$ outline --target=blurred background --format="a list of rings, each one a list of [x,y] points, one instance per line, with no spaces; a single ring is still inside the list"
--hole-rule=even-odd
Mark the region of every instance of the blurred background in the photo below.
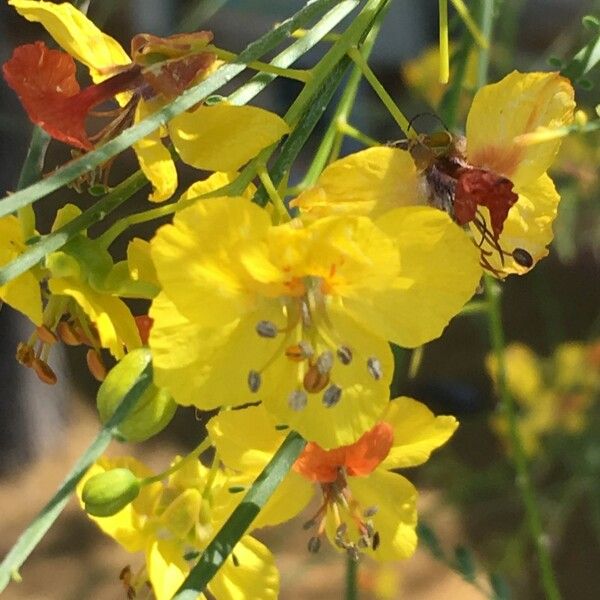
[[[600,527],[600,272],[599,135],[568,137],[551,174],[563,196],[551,254],[526,278],[511,277],[503,286],[509,385],[519,407],[519,417],[560,586],[566,599],[599,599]],[[415,558],[403,564],[380,567],[364,562],[360,570],[361,597],[388,599],[485,598],[484,594],[434,557],[439,543],[446,559],[468,575],[465,561],[474,563],[473,578],[482,582],[492,573],[500,573],[515,599],[541,598],[531,545],[516,489],[505,424],[498,413],[485,317],[470,315],[455,318],[442,338],[428,345],[410,364],[410,378],[399,376],[394,394],[409,394],[427,403],[436,413],[457,415],[462,424],[454,438],[423,467],[405,473],[421,490],[422,544]],[[30,324],[6,305],[0,311],[0,526],[0,556],[4,555],[59,484],[66,471],[98,431],[94,403],[97,384],[86,368],[84,352],[78,348],[54,349],[50,360],[59,382],[48,387],[14,360],[16,344],[30,336]],[[126,47],[133,34],[143,32],[165,35],[180,31],[211,29],[219,46],[236,52],[305,3],[293,0],[94,0],[86,3],[91,18]],[[99,532],[75,506],[71,504],[23,567],[21,584],[11,584],[5,595],[10,599],[125,598],[117,576],[123,566],[136,561]],[[514,68],[524,70],[549,69],[548,58],[557,57],[566,61],[595,36],[580,24],[584,14],[600,15],[600,3],[588,0],[498,0],[490,79],[498,79]],[[444,90],[437,82],[437,2],[433,0],[395,0],[369,62],[407,116],[436,111]],[[340,598],[343,592],[344,560],[326,547],[315,557],[307,553],[301,519],[261,535],[276,555],[282,574],[282,599]],[[13,91],[0,81],[0,191],[3,195],[15,189],[32,128]],[[163,468],[174,453],[193,447],[203,435],[203,425],[190,410],[180,410],[171,425],[159,436],[135,448],[114,445],[113,454],[133,453],[154,467]],[[350,122],[381,142],[399,139],[401,133],[369,87],[362,84]],[[20,18],[6,3],[0,3],[0,62],[7,61],[16,45],[46,38],[41,28]],[[47,232],[58,206],[70,200],[87,209],[95,198],[63,189],[36,204],[39,231]],[[297,82],[278,80],[253,101],[282,114],[300,89]],[[600,101],[598,68],[577,89],[578,104],[590,114]],[[301,179],[327,123],[327,114],[294,167],[292,183]],[[49,172],[70,158],[67,148],[52,142],[44,169]],[[136,167],[134,157],[120,157],[110,174],[113,185]],[[313,65],[325,50],[322,44],[300,59],[301,68]],[[146,202],[143,193],[126,210],[142,210]],[[191,171],[181,176],[181,189],[193,182]],[[469,106],[467,97],[457,122],[460,129]],[[361,148],[354,142],[346,141],[343,154]],[[141,227],[136,233],[149,238],[153,229]],[[116,243],[117,258],[122,258],[126,246]],[[397,367],[400,376],[406,373],[407,363]]]

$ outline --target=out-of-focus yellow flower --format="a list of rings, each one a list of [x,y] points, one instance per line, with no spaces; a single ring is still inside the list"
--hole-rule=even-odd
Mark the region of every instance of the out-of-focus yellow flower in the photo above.
[[[509,345],[506,350],[506,382],[509,390],[519,406],[518,423],[525,451],[531,455],[539,451],[544,437],[556,432],[577,433],[586,426],[586,413],[600,391],[600,376],[599,343],[588,344],[569,342],[557,347],[552,357],[545,359],[538,357],[525,345],[516,343]],[[508,424],[504,415],[495,415],[492,420],[492,425],[508,445]],[[497,379],[497,361],[491,354],[486,361],[488,370],[493,379]]]
[[[446,88],[439,80],[439,71],[440,59],[438,46],[432,46],[427,48],[420,54],[414,58],[403,63],[401,70],[404,79],[409,87],[423,97],[432,108],[438,109]],[[464,82],[465,87],[472,88],[476,85],[477,77],[477,60],[478,54],[477,50],[473,48],[468,57]],[[455,52],[456,48],[453,44],[449,44],[451,54]],[[454,80],[451,59],[450,81]]]
[[[165,481],[143,485],[138,497],[112,517],[90,517],[101,529],[131,553],[144,552],[146,575],[157,600],[169,600],[182,583],[201,552],[210,542],[240,500],[239,495],[229,493],[230,481],[223,471],[211,472],[196,459],[188,461]],[[272,555],[265,546],[247,534],[235,546],[232,553],[208,585],[208,591],[217,599],[242,600],[249,597],[261,600],[273,600],[278,597],[279,577]],[[79,498],[86,481],[91,477],[114,468],[128,468],[136,477],[147,478],[154,474],[144,465],[130,456],[116,459],[102,458],[92,466],[78,487]],[[140,587],[144,584],[144,577],[135,579]]]
[[[325,451],[315,443],[308,444],[279,488],[263,510],[256,526],[278,523],[293,517],[307,502],[317,484],[321,490],[324,502],[306,526],[314,528],[315,532],[309,543],[309,550],[318,551],[322,534],[327,535],[332,544],[354,556],[363,552],[382,562],[410,557],[416,548],[416,489],[406,478],[392,471],[425,463],[432,451],[444,444],[451,436],[458,425],[454,417],[433,415],[424,405],[409,398],[401,397],[389,403],[380,421],[353,444]],[[208,423],[209,435],[221,458],[227,466],[252,478],[260,473],[282,441],[285,434],[277,429],[274,420],[261,405],[240,410],[223,411]]]
[[[555,73],[520,73],[515,71],[497,83],[484,86],[475,96],[467,118],[466,138],[453,138],[445,132],[443,142],[434,142],[435,136],[421,136],[409,143],[409,151],[390,147],[374,147],[338,160],[324,170],[316,185],[299,196],[293,203],[308,219],[331,214],[363,214],[380,215],[395,206],[428,204],[446,211],[461,225],[470,227],[474,241],[480,249],[482,265],[501,278],[512,273],[523,274],[548,253],[547,246],[553,238],[552,225],[560,198],[547,172],[562,141],[557,139],[525,147],[515,140],[519,135],[534,131],[540,125],[554,130],[572,122],[574,109],[573,88],[568,80]]]
[[[475,248],[445,214],[427,207],[409,207],[390,212],[375,222],[366,217],[330,217],[304,226],[298,221],[273,226],[267,212],[243,198],[210,198],[177,213],[172,224],[162,227],[151,242],[152,255],[163,291],[153,302],[150,315],[154,320],[150,341],[157,384],[170,390],[177,402],[205,409],[261,401],[281,421],[326,448],[352,443],[377,422],[388,401],[393,361],[388,341],[412,348],[438,336],[447,323],[473,293],[480,275]]]
[[[177,172],[169,150],[162,142],[162,138],[168,135],[183,161],[199,169],[214,171],[231,171],[237,169],[289,131],[283,119],[271,112],[252,106],[233,106],[224,102],[211,106],[201,105],[170,120],[166,125],[134,144],[140,167],[154,188],[149,200],[163,201],[171,197],[177,188]],[[135,78],[124,89],[135,91],[117,94],[117,99],[124,108],[123,119],[128,109],[135,108],[134,122],[138,122],[162,107],[165,102],[184,90],[177,89],[183,79],[190,85],[211,74],[219,64],[212,53],[201,51],[213,38],[209,31],[162,38],[139,34],[132,42],[132,55],[135,62],[141,64],[139,90]],[[41,23],[60,46],[70,55],[88,67],[94,82],[104,82],[112,76],[119,77],[132,64],[132,60],[116,40],[104,33],[80,11],[69,3],[57,4],[40,0],[10,0],[9,4],[28,20]],[[165,68],[148,63],[146,56],[148,52],[165,57]],[[190,53],[181,52],[174,58],[169,51],[181,46],[184,41],[190,46]],[[150,90],[154,96],[150,99],[142,99],[142,90],[146,97]],[[80,141],[86,149],[90,142],[85,138]],[[48,129],[48,122],[45,118],[39,123]],[[61,128],[51,127],[49,131],[53,135]]]

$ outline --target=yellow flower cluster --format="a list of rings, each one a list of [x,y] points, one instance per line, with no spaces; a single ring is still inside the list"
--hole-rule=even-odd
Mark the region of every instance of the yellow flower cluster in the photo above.
[[[466,138],[418,136],[401,147],[376,146],[335,161],[325,169],[315,184],[290,201],[293,217],[275,222],[270,212],[252,202],[253,185],[239,196],[225,196],[218,191],[237,177],[236,170],[290,131],[284,119],[263,109],[226,103],[202,104],[174,118],[133,146],[142,170],[153,186],[151,201],[167,200],[177,189],[176,159],[213,174],[191,186],[175,207],[172,222],[157,229],[151,240],[132,239],[125,261],[115,263],[102,241],[81,232],[39,265],[0,288],[0,298],[29,317],[38,328],[36,336],[20,349],[21,360],[51,380],[45,362],[49,345],[57,340],[90,345],[90,369],[101,378],[105,375],[99,353],[104,347],[117,359],[144,345],[150,349],[155,385],[180,405],[221,411],[208,422],[208,435],[217,455],[210,469],[193,456],[175,460],[166,477],[156,476],[134,458],[100,459],[79,487],[83,502],[100,528],[130,552],[143,552],[146,566],[126,579],[134,591],[149,581],[158,600],[170,598],[250,486],[275,453],[289,430],[299,432],[308,444],[251,528],[280,523],[300,513],[318,488],[323,502],[307,524],[310,551],[317,552],[323,536],[354,557],[363,552],[383,561],[409,557],[416,548],[416,488],[395,470],[419,465],[450,438],[458,424],[452,416],[435,416],[422,404],[407,397],[389,399],[394,363],[390,343],[412,349],[435,339],[475,293],[485,268],[499,277],[526,272],[547,253],[559,196],[546,172],[559,148],[560,139],[522,146],[515,139],[540,127],[557,128],[569,123],[573,114],[573,91],[568,81],[554,73],[514,73],[476,93],[467,119]],[[10,0],[9,4],[30,21],[40,22],[69,55],[88,67],[96,87],[133,72],[127,87],[112,90],[130,122],[139,122],[169,101],[169,90],[185,77],[190,86],[220,66],[209,57],[211,36],[137,37],[130,54],[71,5],[32,0]],[[269,550],[246,532],[207,589],[216,598],[276,598],[279,576]],[[22,253],[27,245],[17,216],[0,218],[0,264],[6,264]],[[93,506],[110,493],[92,494],[111,473],[121,478],[126,501],[113,515]],[[147,314],[135,319],[122,298],[139,298],[151,303]],[[76,218],[80,210],[69,204],[58,213],[55,228]],[[537,395],[540,385],[532,367],[532,381],[522,382],[524,399]],[[56,126],[39,117],[39,124],[56,133]],[[204,52],[201,67],[191,58]]]

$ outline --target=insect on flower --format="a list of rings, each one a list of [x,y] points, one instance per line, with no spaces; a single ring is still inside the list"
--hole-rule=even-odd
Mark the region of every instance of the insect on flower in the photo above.
[[[501,247],[499,238],[510,209],[518,200],[518,195],[513,190],[513,181],[491,170],[474,166],[469,163],[466,154],[466,137],[452,134],[446,130],[430,134],[420,134],[415,138],[406,140],[403,144],[411,155],[417,169],[423,175],[427,201],[431,206],[446,211],[456,223],[465,227],[472,223],[481,237],[476,241],[481,253],[481,265],[495,273],[496,271],[487,258],[497,251],[503,266],[505,256],[511,256],[517,264],[525,268],[533,267],[533,258],[527,250],[519,247],[508,250]],[[489,210],[489,222],[481,210],[481,206]],[[488,249],[483,248],[484,241],[488,243]]]

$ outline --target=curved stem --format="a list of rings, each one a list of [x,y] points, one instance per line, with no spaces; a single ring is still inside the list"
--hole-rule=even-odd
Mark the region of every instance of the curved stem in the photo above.
[[[487,314],[492,347],[498,365],[497,382],[501,408],[507,419],[516,476],[516,482],[524,504],[528,528],[536,551],[543,589],[548,600],[560,600],[560,594],[551,562],[547,544],[547,537],[544,532],[537,502],[529,474],[527,461],[519,429],[516,409],[513,398],[509,392],[506,379],[505,342],[501,316],[501,291],[498,282],[490,276],[485,275],[485,290],[488,307]]]
[[[439,0],[438,4],[439,16],[439,83],[446,84],[449,80],[449,49],[448,26],[448,7],[447,0]]]
[[[346,556],[346,581],[345,600],[358,600],[358,574],[359,562],[349,554]]]

